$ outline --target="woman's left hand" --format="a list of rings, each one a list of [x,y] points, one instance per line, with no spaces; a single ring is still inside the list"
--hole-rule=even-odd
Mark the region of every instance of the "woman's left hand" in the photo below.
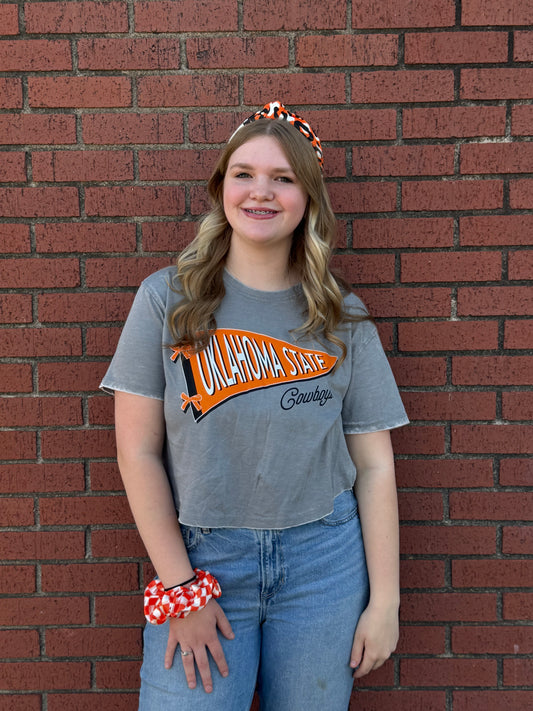
[[[359,678],[380,667],[390,656],[395,650],[399,636],[398,606],[384,607],[377,607],[370,604],[361,615],[355,632],[350,661],[350,666],[355,669],[353,676]]]

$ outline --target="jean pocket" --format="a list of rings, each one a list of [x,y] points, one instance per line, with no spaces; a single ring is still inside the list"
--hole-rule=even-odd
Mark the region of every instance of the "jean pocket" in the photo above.
[[[180,524],[183,539],[186,548],[188,552],[191,552],[197,548],[201,542],[205,533],[209,532],[209,529],[205,529],[195,526],[189,526],[182,524]]]
[[[356,517],[358,512],[357,501],[352,490],[347,490],[336,496],[334,500],[334,507],[332,512],[326,516],[320,519],[320,523],[327,526],[337,526],[347,522]]]

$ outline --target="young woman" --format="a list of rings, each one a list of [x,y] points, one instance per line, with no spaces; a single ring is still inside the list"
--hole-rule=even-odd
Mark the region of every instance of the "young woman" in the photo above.
[[[176,268],[163,269],[142,282],[102,387],[115,393],[118,463],[136,523],[159,578],[150,584],[145,595],[146,630],[139,709],[143,711],[248,711],[257,684],[263,711],[347,711],[353,680],[380,666],[394,650],[398,639],[398,520],[392,449],[388,430],[408,421],[374,326],[360,301],[341,287],[327,268],[335,235],[335,223],[322,176],[322,153],[319,139],[305,122],[274,101],[245,121],[227,143],[208,185],[214,208],[201,224],[196,239],[180,254]]]

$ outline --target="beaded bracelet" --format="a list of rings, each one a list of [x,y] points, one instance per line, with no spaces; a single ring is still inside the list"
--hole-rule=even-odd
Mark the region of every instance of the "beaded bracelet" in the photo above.
[[[144,596],[144,613],[148,622],[152,624],[162,624],[170,617],[182,618],[187,616],[191,611],[203,609],[212,597],[217,598],[221,596],[221,590],[217,580],[207,571],[196,568],[194,570],[196,578],[194,583],[187,587],[180,585],[170,590],[166,590],[159,578],[155,578],[146,588]]]

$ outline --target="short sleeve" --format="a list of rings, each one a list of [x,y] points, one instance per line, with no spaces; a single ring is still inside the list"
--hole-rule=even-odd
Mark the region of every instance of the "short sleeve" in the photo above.
[[[163,400],[165,387],[162,334],[164,329],[165,307],[159,295],[143,281],[137,293],[120,337],[114,356],[100,385],[101,389],[111,394],[117,390]]]
[[[375,327],[370,321],[359,323],[355,328],[351,348],[352,369],[350,383],[344,398],[342,414],[344,434],[359,434],[391,429],[405,425],[409,422],[392,372]]]

